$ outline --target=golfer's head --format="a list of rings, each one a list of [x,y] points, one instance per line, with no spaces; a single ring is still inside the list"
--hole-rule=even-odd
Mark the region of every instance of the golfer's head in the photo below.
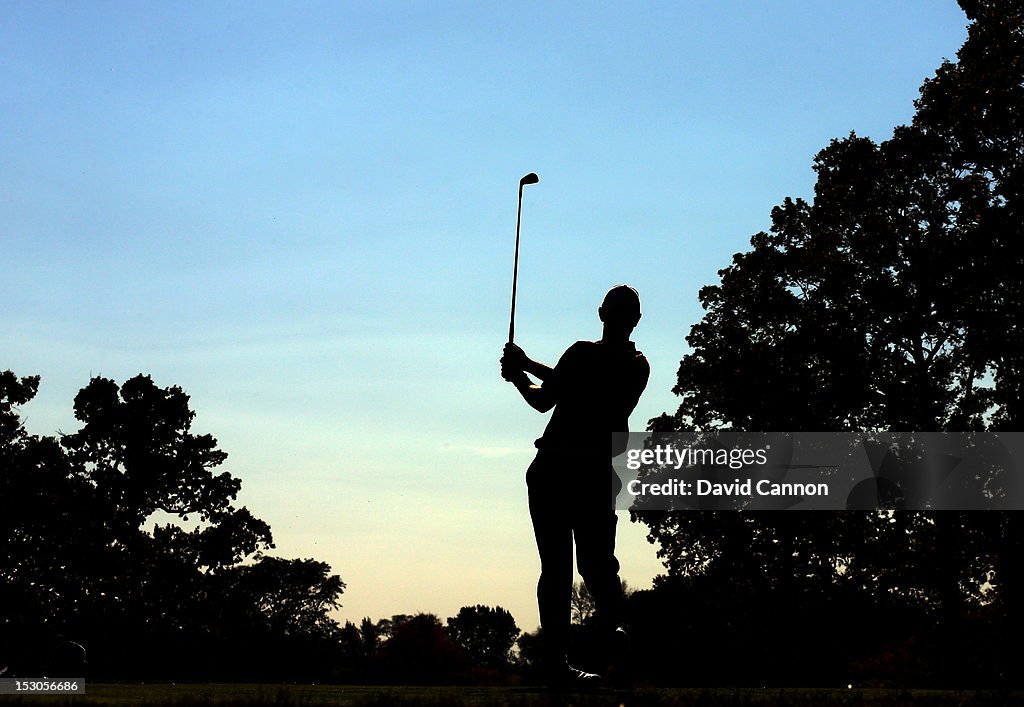
[[[637,324],[641,316],[640,298],[636,290],[625,284],[612,287],[606,294],[602,304],[599,308],[599,316],[606,325],[618,327],[631,331]]]

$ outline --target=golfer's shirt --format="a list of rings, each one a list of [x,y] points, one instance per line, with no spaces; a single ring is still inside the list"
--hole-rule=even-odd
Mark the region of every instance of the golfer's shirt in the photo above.
[[[542,387],[556,401],[552,416],[541,438],[535,444],[538,448],[608,458],[625,450],[613,448],[612,432],[628,432],[628,419],[646,386],[650,371],[649,363],[631,341],[622,346],[610,345],[600,341],[578,341],[565,351]]]

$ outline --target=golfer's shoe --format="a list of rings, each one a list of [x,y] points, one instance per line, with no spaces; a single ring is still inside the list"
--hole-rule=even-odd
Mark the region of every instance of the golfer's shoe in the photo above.
[[[550,672],[549,677],[550,684],[555,687],[564,688],[595,688],[600,687],[602,678],[597,674],[588,672],[575,668],[567,663],[563,663],[554,667]]]

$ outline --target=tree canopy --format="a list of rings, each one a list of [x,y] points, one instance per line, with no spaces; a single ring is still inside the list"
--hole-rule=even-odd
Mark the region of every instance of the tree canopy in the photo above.
[[[163,675],[180,678],[273,673],[273,669],[324,669],[324,657],[333,656],[338,625],[329,615],[337,606],[345,585],[323,562],[275,558],[263,554],[274,546],[269,525],[234,503],[242,481],[219,468],[227,458],[211,435],[193,433],[189,397],[177,386],[162,388],[142,374],[121,384],[95,377],[74,399],[74,411],[81,428],[63,436],[36,436],[26,432],[17,408],[30,402],[38,389],[39,377],[20,378],[9,371],[0,374],[0,530],[7,539],[6,552],[0,558],[0,663],[24,674],[41,674],[58,642],[73,639],[88,649],[92,671],[120,676]],[[166,518],[198,521],[191,531],[176,522],[153,520],[159,510]]]
[[[906,431],[1019,430],[1024,419],[1024,290],[1021,275],[1024,270],[1024,20],[1020,3],[1003,0],[963,1],[962,6],[972,22],[956,61],[947,61],[922,85],[913,121],[881,143],[853,134],[832,141],[814,157],[814,199],[787,198],[771,212],[771,228],[752,237],[750,250],[735,255],[718,282],[699,291],[705,314],[691,329],[673,392],[681,398],[678,409],[650,421],[651,431]],[[639,514],[673,577],[714,577],[730,586],[775,591],[786,602],[852,592],[879,602],[895,598],[943,620],[946,648],[962,638],[966,616],[999,608],[1003,625],[1020,628],[1021,580],[1021,528],[1015,514],[899,513],[645,513]]]
[[[1024,159],[1024,59],[1020,5],[1002,0],[963,3],[973,22],[956,62],[946,61],[922,87],[912,124],[896,128],[892,138],[879,144],[854,134],[833,141],[814,158],[817,180],[813,202],[788,197],[771,212],[772,229],[753,236],[750,251],[735,255],[718,284],[702,288],[699,299],[707,312],[686,338],[693,351],[682,359],[674,392],[682,397],[678,411],[655,422],[662,427],[825,430],[1018,428],[1021,421],[1022,284],[1022,163]]]
[[[491,607],[477,605],[472,607],[463,607],[456,616],[447,620],[448,631],[453,641],[460,646],[481,666],[488,668],[505,668],[509,663],[510,653],[521,631],[511,614],[501,607]]]

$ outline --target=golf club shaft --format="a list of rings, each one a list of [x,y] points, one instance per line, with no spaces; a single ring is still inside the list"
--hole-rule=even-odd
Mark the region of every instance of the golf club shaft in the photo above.
[[[519,249],[523,186],[522,181],[519,186],[518,199],[516,233],[513,277],[510,320],[508,340],[509,344],[514,342],[514,333],[516,302]]]

